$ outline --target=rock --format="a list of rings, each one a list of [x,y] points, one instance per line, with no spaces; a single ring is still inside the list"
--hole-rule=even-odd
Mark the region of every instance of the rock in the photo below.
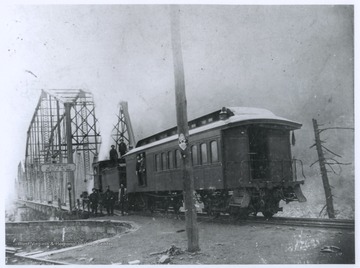
[[[129,261],[128,264],[131,265],[136,265],[141,263],[140,260],[135,260],[133,261]]]
[[[169,263],[171,259],[170,259],[169,255],[162,255],[159,260],[158,263],[163,264]]]
[[[91,258],[90,257],[89,262],[91,262],[95,259],[93,258]]]

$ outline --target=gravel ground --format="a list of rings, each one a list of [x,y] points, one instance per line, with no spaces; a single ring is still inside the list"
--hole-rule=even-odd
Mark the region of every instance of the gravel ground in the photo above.
[[[187,240],[184,221],[168,216],[158,217],[131,215],[124,216],[102,217],[101,219],[117,220],[131,222],[137,227],[135,231],[113,237],[103,243],[90,245],[58,253],[53,252],[47,259],[76,264],[127,264],[133,261],[138,261],[142,264],[157,264],[162,254],[151,254],[169,250],[172,245],[184,252],[170,257],[170,264],[355,264],[355,238],[354,231],[296,227],[253,224],[235,225],[206,222],[199,222],[199,238],[201,251],[194,253],[186,252]],[[320,251],[324,246],[336,246],[341,250],[330,253]]]

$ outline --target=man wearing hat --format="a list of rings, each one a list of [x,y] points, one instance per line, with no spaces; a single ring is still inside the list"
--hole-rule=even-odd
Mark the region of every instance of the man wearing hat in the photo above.
[[[98,199],[98,194],[95,188],[94,189],[93,187],[92,192],[89,197],[90,205],[91,209],[91,213],[95,215],[97,215]]]
[[[114,166],[118,165],[117,164],[118,158],[118,154],[116,150],[114,145],[111,145],[112,150],[111,148],[110,153],[110,159]]]

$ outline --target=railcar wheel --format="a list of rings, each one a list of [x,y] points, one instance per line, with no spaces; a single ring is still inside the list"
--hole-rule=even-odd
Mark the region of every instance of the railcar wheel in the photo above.
[[[244,220],[248,218],[249,214],[249,212],[248,208],[232,207],[231,207],[229,213],[231,218],[235,220],[240,219]]]
[[[274,213],[273,213],[269,211],[265,211],[261,213],[263,214],[263,216],[267,219],[269,219],[273,217]]]
[[[249,213],[248,208],[240,208],[239,214],[239,218],[242,219],[247,219],[249,215]]]
[[[179,214],[180,209],[182,205],[182,200],[179,198],[175,198],[177,197],[173,198],[172,203],[171,201],[174,212],[176,215]]]
[[[265,205],[262,211],[262,214],[268,219],[272,217],[274,215],[280,210],[279,207],[279,202],[280,201],[272,199],[274,200],[268,200]]]

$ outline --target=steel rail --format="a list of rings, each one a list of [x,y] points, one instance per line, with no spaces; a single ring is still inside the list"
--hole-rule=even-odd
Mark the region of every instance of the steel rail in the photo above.
[[[250,216],[246,219],[237,219],[233,217],[228,214],[222,214],[214,216],[203,213],[198,213],[198,222],[207,222],[225,224],[241,225],[252,224],[279,225],[302,227],[317,228],[336,229],[340,229],[355,230],[355,224],[354,220],[348,219],[333,219],[311,218],[280,217],[273,217],[269,219],[262,216]],[[145,216],[149,216],[153,217],[162,214],[162,215],[166,214],[175,215],[175,213],[170,209],[166,212],[161,210],[157,210],[152,213],[146,213],[138,211],[134,214]],[[180,211],[178,215],[180,219],[184,220],[184,213]]]

